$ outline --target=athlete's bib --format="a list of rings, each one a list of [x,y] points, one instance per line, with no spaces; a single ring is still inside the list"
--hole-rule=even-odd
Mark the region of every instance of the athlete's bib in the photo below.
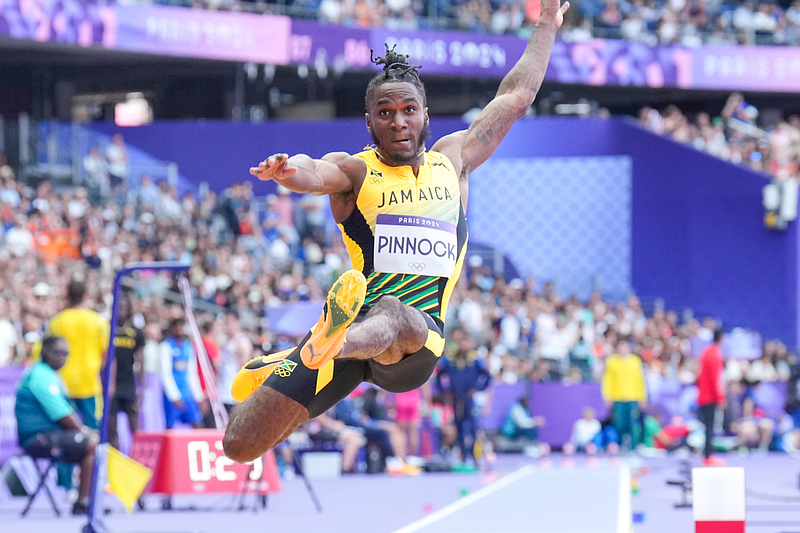
[[[450,277],[454,272],[457,259],[457,243],[456,226],[448,222],[419,216],[378,214],[376,218],[374,249],[374,267],[376,272],[409,274],[442,277]]]

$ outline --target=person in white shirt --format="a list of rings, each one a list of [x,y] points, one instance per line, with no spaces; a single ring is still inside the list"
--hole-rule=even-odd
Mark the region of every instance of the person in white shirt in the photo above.
[[[568,455],[575,453],[575,451],[584,451],[590,455],[596,454],[600,445],[601,425],[595,415],[595,409],[586,406],[583,410],[583,417],[575,422],[573,428],[570,441],[563,446],[563,452]]]
[[[108,173],[110,177],[111,188],[115,190],[127,183],[129,168],[129,157],[122,135],[117,134],[112,137],[112,143],[107,146],[105,152]]]
[[[5,298],[0,297],[0,367],[11,365],[16,363],[17,349],[17,334],[16,329],[12,323],[8,320],[8,306]]]
[[[17,215],[15,218],[14,226],[5,233],[5,246],[14,256],[19,257],[26,255],[33,250],[34,244],[34,239],[32,234],[25,225],[26,220],[24,215]]]
[[[95,146],[90,148],[89,153],[83,158],[83,168],[86,174],[86,184],[102,199],[107,199],[110,191],[110,181],[107,166],[99,147]]]

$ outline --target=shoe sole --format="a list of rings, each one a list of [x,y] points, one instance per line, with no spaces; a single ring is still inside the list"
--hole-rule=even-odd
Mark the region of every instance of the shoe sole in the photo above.
[[[364,301],[366,293],[366,280],[362,273],[356,270],[349,270],[341,275],[329,291],[324,312],[315,326],[312,335],[300,351],[301,359],[305,366],[311,369],[318,369],[336,356],[344,343],[347,330],[357,316]]]
[[[254,358],[241,368],[234,379],[231,388],[231,392],[234,399],[239,402],[243,402],[266,380],[269,375],[282,369],[283,366],[286,366],[284,374],[279,374],[283,377],[289,376],[294,368],[295,363],[286,359],[296,348],[292,348],[287,350],[266,356],[262,356]]]

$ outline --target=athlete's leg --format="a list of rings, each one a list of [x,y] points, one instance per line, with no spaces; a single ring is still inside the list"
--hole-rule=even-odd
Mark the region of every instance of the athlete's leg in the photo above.
[[[303,405],[271,388],[263,386],[257,389],[247,400],[232,411],[223,441],[223,448],[226,455],[237,462],[250,462],[284,440],[303,423],[309,419],[309,412]]]
[[[338,358],[343,359],[373,359],[377,362],[385,365],[397,363],[406,355],[417,352],[424,346],[428,336],[428,325],[418,310],[404,304],[396,297],[387,295],[382,297],[368,312],[364,320],[351,326],[346,335],[346,339]]]
[[[331,360],[319,370],[306,367],[301,360],[301,351],[311,336],[310,334],[276,366],[260,387],[233,411],[222,443],[227,456],[238,462],[247,462],[253,460],[284,440],[303,423],[327,410],[349,394],[366,378],[368,366],[366,362],[354,360]]]

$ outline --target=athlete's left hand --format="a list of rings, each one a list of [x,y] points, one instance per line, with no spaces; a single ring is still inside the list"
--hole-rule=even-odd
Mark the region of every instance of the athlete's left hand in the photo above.
[[[560,4],[561,0],[543,0],[541,14],[539,21],[541,23],[552,24],[558,30],[564,22],[564,15],[570,7],[569,0],[562,5]]]
[[[250,173],[263,181],[274,180],[279,183],[283,180],[293,175],[297,172],[297,168],[288,164],[289,154],[282,153],[271,155],[268,159],[261,162],[258,167],[250,167]]]

